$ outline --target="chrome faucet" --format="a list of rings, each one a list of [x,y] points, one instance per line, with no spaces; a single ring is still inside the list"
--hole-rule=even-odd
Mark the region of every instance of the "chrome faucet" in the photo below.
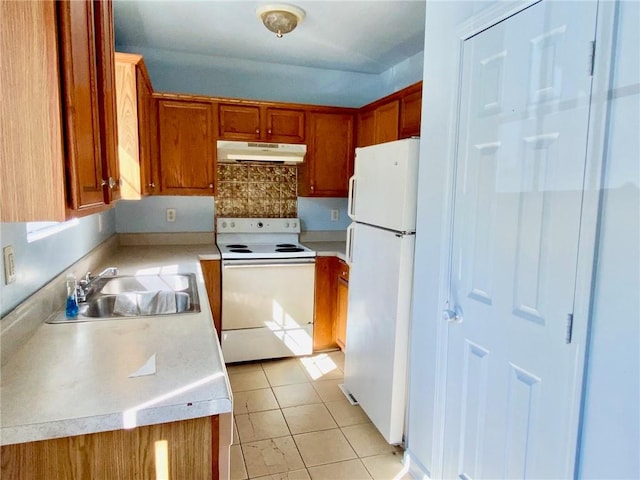
[[[78,302],[85,302],[87,296],[90,292],[94,282],[102,278],[107,275],[114,276],[118,275],[118,267],[108,267],[96,276],[91,276],[91,272],[87,272],[83,278],[78,282],[77,289],[77,294]]]

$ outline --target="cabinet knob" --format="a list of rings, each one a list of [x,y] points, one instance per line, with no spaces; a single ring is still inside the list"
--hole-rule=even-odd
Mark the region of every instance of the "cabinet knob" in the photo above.
[[[108,184],[107,180],[103,179],[101,181],[101,186],[106,186]]]
[[[108,184],[109,184],[109,188],[112,189],[119,183],[114,179],[112,178],[114,177],[109,177]]]
[[[260,130],[258,127],[255,131],[256,135],[259,135],[260,134]]]
[[[148,184],[148,187],[152,188],[156,188],[154,187],[156,186],[154,182],[152,182]]]
[[[209,188],[213,188],[213,183],[210,183],[209,186]]]
[[[270,129],[269,128],[267,132],[269,136],[270,135],[272,134],[272,130]]]
[[[314,190],[314,186],[315,185],[311,184],[310,189],[313,193]]]

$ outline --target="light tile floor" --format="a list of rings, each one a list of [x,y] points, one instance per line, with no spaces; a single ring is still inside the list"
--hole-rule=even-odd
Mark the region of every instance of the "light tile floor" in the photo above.
[[[287,480],[408,480],[413,477],[403,471],[401,448],[388,445],[361,408],[350,404],[338,386],[343,381],[344,355],[338,351],[306,357],[231,365],[227,366],[234,399],[234,443],[231,448],[231,480],[258,479]]]

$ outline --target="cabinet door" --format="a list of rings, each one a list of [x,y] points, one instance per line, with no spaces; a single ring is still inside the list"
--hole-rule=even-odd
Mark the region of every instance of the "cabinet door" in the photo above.
[[[159,100],[158,105],[160,152],[160,169],[161,193],[179,195],[214,195],[214,135],[212,129],[212,107],[210,103],[173,100]]]
[[[214,324],[217,334],[219,340],[221,340],[221,260],[201,260],[201,265],[207,293]]]
[[[118,142],[118,156],[120,164],[120,171],[123,182],[121,196],[125,199],[141,199],[140,156],[139,124],[141,120],[139,117],[138,98],[136,80],[136,69],[135,64],[117,60],[115,68],[116,72],[116,83]]]
[[[59,67],[56,32],[56,6],[54,2],[16,2],[0,1],[0,48],[3,66],[0,71],[0,114],[2,129],[0,171],[0,222],[55,221],[64,221],[66,217],[63,136],[62,124]]]
[[[304,111],[298,110],[289,110],[273,108],[266,108],[266,137],[263,138],[271,142],[288,143],[304,143],[305,118]]]
[[[420,135],[422,96],[422,82],[416,87],[412,88],[413,91],[408,92],[407,95],[403,96],[400,101],[400,125],[399,138],[406,138]]]
[[[99,100],[97,91],[98,79],[96,60],[96,48],[94,2],[57,2],[58,9],[64,85],[64,116],[66,131],[66,147],[70,206],[73,210],[80,211],[104,206],[107,175],[104,174],[101,153],[102,147],[100,135],[100,110],[98,104]]]
[[[121,186],[117,148],[117,122],[114,47],[115,43],[113,21],[113,13],[111,1],[96,0],[94,2],[97,76],[98,83],[97,92],[100,124],[101,156],[103,171],[103,176],[107,181],[105,192],[107,204],[121,198]]]
[[[309,117],[308,150],[306,159],[299,173],[299,191],[302,196],[335,197],[346,197],[348,192],[348,181],[353,171],[354,144],[353,140],[354,126],[354,115],[347,113],[328,113],[310,112]]]
[[[152,115],[154,115],[151,84],[146,72],[143,59],[140,55],[124,53],[116,53],[116,90],[118,142],[118,150],[121,184],[121,197],[127,199],[139,199],[143,196],[153,193],[152,185],[154,181],[152,163],[151,140],[156,137],[152,129]]]
[[[357,147],[363,147],[373,145],[375,142],[375,110],[368,110],[370,111],[365,111],[358,114],[357,139]]]
[[[157,139],[157,135],[155,131],[156,117],[153,97],[152,99],[153,90],[145,69],[140,67],[136,69],[136,85],[138,105],[138,116],[139,120],[138,127],[141,187],[143,194],[147,195],[155,193],[157,180],[156,176],[157,172],[157,166],[154,161],[152,146],[152,142]]]
[[[231,105],[229,104],[219,104],[219,137],[230,140],[242,140],[249,141],[261,139],[260,120],[260,110],[258,106]]]
[[[398,99],[383,105],[375,109],[375,124],[374,143],[378,144],[396,140],[398,139],[399,104]]]
[[[337,257],[317,257],[315,268],[315,299],[314,308],[315,312],[314,319],[314,351],[326,349],[335,347],[336,307],[336,291],[337,277],[336,275]]]
[[[346,347],[346,339],[347,323],[348,299],[348,282],[341,276],[339,276],[337,284],[337,295],[336,308],[337,312],[336,325],[336,342],[343,351]]]

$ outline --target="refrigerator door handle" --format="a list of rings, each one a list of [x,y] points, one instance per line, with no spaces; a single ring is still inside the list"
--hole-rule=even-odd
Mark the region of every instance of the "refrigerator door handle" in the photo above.
[[[353,223],[348,226],[347,230],[346,241],[346,256],[347,264],[350,265],[353,263],[352,246],[352,241],[353,233],[355,226]]]
[[[355,197],[354,199],[355,191],[355,187],[356,179],[355,175],[350,178],[349,182],[348,197],[348,215],[352,220],[356,221],[355,212]]]

